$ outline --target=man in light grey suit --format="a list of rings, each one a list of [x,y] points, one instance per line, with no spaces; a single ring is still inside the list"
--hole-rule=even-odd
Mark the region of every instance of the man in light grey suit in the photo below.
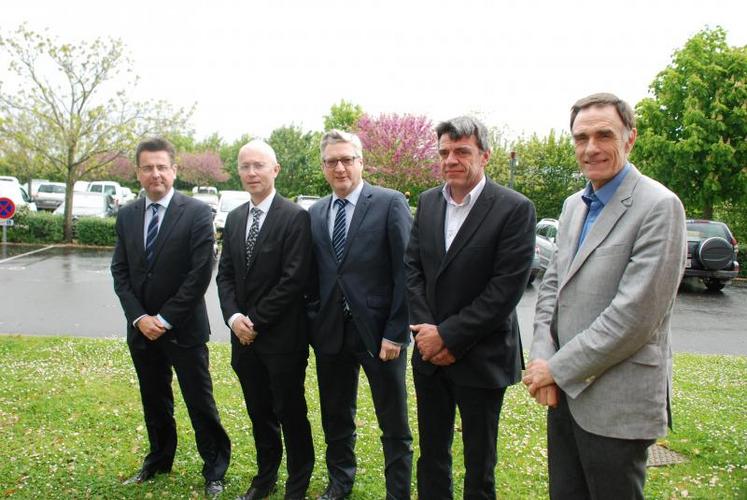
[[[538,402],[548,406],[548,452],[550,497],[554,499],[602,498],[607,499],[643,498],[647,450],[657,437],[664,435],[671,420],[669,405],[671,377],[670,317],[686,256],[686,233],[684,209],[678,198],[662,185],[640,173],[627,159],[636,139],[633,111],[628,104],[611,94],[595,94],[575,102],[571,114],[571,128],[580,169],[588,180],[586,188],[565,200],[559,223],[558,250],[546,273],[538,295],[531,357],[523,381]]]

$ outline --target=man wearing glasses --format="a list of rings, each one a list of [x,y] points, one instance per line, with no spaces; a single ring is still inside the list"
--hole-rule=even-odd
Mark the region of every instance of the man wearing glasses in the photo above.
[[[174,147],[165,139],[153,138],[139,144],[136,152],[137,174],[146,196],[120,209],[116,224],[117,240],[111,266],[115,291],[119,298],[127,320],[127,341],[138,378],[150,448],[141,469],[124,484],[138,484],[151,479],[157,474],[170,472],[176,452],[177,438],[172,387],[172,368],[176,374],[195,434],[198,450],[204,462],[202,470],[207,496],[213,496],[223,492],[223,478],[230,461],[231,443],[221,424],[212,391],[207,343],[210,330],[204,295],[211,279],[213,259],[213,235],[212,214],[208,205],[173,190],[176,172]]]
[[[308,342],[303,294],[309,275],[311,261],[309,219],[308,212],[277,194],[274,184],[280,168],[274,151],[266,142],[255,140],[241,147],[238,157],[238,170],[243,186],[251,195],[250,201],[229,212],[224,231],[224,242],[217,278],[218,290],[223,317],[231,330],[232,357],[231,364],[240,382],[251,421],[257,456],[257,472],[242,500],[264,499],[274,490],[283,453],[283,438],[286,445],[287,478],[284,499],[299,500],[304,498],[314,466],[314,450],[304,391],[304,382],[308,356]]]
[[[406,200],[400,192],[374,186],[362,181],[363,162],[361,141],[356,135],[332,129],[321,140],[322,168],[333,193],[314,204],[310,209],[314,260],[316,265],[308,309],[311,322],[311,339],[315,350],[329,484],[320,498],[325,500],[345,498],[351,494],[356,473],[355,440],[355,418],[359,371],[362,366],[369,382],[380,429],[384,456],[387,499],[409,499],[412,461],[412,439],[407,417],[407,400],[405,383],[406,347],[409,341],[408,314],[406,304],[406,279],[403,261],[412,219]]]

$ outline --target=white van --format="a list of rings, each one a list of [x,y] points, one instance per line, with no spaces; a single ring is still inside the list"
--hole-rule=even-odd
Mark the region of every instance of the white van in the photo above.
[[[90,192],[106,194],[111,195],[114,200],[116,207],[122,206],[127,202],[126,195],[121,185],[115,181],[93,181],[88,184],[87,191]]]

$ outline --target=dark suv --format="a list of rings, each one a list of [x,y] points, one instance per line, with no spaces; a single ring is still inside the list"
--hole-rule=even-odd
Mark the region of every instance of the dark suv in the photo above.
[[[739,265],[737,261],[738,243],[725,223],[706,220],[687,220],[688,242],[688,252],[684,276],[699,278],[710,291],[720,291],[728,282],[739,274]]]

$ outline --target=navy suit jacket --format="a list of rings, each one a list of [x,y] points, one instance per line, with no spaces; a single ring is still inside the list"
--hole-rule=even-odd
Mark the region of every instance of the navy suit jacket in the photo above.
[[[312,325],[311,339],[315,350],[327,354],[337,354],[343,346],[343,321],[340,292],[344,293],[367,351],[374,357],[378,357],[382,338],[405,345],[410,339],[406,298],[406,278],[403,261],[412,221],[409,207],[403,195],[395,190],[372,186],[365,181],[351,221],[341,262],[338,264],[329,233],[329,212],[332,196],[328,195],[317,202],[310,209],[314,262],[316,267],[310,295],[309,313]]]
[[[192,346],[207,342],[210,334],[210,329],[204,296],[212,275],[214,236],[211,209],[204,203],[176,191],[166,211],[157,236],[154,259],[150,265],[146,262],[144,235],[145,198],[139,199],[123,207],[119,212],[116,223],[117,240],[111,266],[115,291],[119,298],[127,320],[127,342],[134,347],[144,347],[149,340],[131,324],[142,315],[160,315],[174,327],[165,334],[172,341],[184,346]]]
[[[458,361],[442,369],[456,383],[467,386],[489,388],[505,387],[519,381],[523,361],[520,338],[515,309],[526,287],[535,245],[535,210],[533,204],[524,196],[487,179],[487,184],[446,252],[444,230],[446,203],[441,187],[431,189],[421,195],[407,252],[408,293],[411,323],[427,323],[436,325],[445,344]],[[413,348],[413,368],[429,375],[437,370],[437,366],[423,360],[418,350]]]

